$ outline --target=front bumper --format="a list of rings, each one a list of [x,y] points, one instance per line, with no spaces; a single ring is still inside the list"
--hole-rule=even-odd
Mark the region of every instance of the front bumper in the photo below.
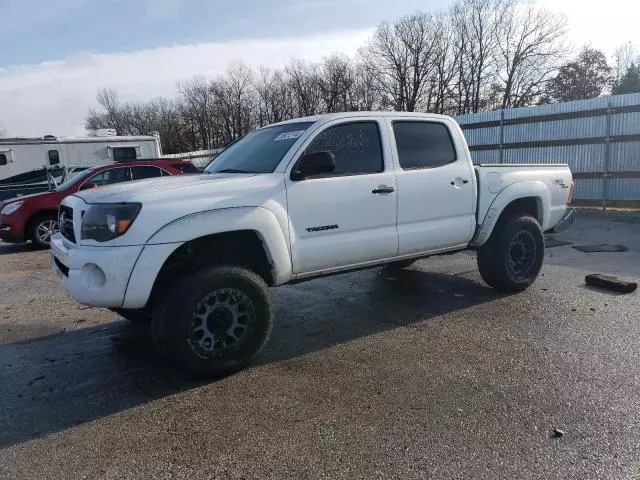
[[[24,243],[25,241],[24,235],[22,233],[16,234],[13,228],[10,224],[0,224],[0,240],[7,243]]]
[[[83,247],[69,244],[60,233],[56,233],[51,239],[51,264],[54,271],[63,285],[74,299],[80,303],[91,306],[116,308],[123,305],[129,279],[143,247],[139,246],[113,247]]]
[[[572,208],[568,208],[565,213],[561,220],[555,225],[553,229],[551,229],[550,233],[559,233],[569,228],[575,221],[576,215],[576,211]]]

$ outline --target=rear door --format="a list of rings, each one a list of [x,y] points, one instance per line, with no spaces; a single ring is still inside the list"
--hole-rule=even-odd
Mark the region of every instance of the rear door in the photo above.
[[[455,142],[447,123],[412,119],[392,121],[390,126],[395,140],[395,156],[397,163],[399,253],[401,255],[464,247],[471,240],[475,227],[474,211],[476,195],[473,174],[462,139]]]
[[[297,181],[290,179],[291,168],[287,171],[286,182],[293,270],[298,274],[343,267],[396,256],[398,248],[396,221],[397,197],[395,189],[395,177],[391,159],[388,132],[384,123],[375,119],[359,118],[351,121],[342,120],[331,122],[310,138],[303,147],[303,154],[324,151],[331,152],[335,158],[336,167],[333,173]]]
[[[151,178],[155,178],[159,177],[163,175],[163,170],[155,166],[148,165],[144,166],[135,166],[131,167],[132,176],[132,180],[138,180]]]

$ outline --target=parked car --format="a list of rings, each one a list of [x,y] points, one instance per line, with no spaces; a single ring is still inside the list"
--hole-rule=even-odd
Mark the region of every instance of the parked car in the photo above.
[[[59,205],[63,198],[79,191],[116,183],[165,176],[178,175],[184,173],[194,173],[198,171],[194,165],[187,161],[144,160],[141,161],[122,162],[95,167],[80,172],[58,187],[54,191],[13,198],[0,204],[0,239],[9,243],[21,243],[29,241],[39,247],[48,247],[52,233],[57,231],[58,225],[57,217]]]
[[[115,186],[102,190],[84,190],[64,199],[61,208],[61,231],[52,238],[51,266],[72,296],[82,304],[112,308],[128,319],[150,319],[157,348],[185,369],[218,374],[235,371],[251,363],[267,343],[276,317],[268,287],[304,281],[321,276],[388,264],[401,268],[420,258],[469,249],[476,250],[481,278],[500,291],[517,292],[528,288],[538,276],[544,257],[543,231],[566,229],[575,214],[567,205],[572,199],[573,179],[567,165],[473,165],[461,128],[449,117],[426,114],[390,112],[354,112],[304,118],[280,123],[254,131],[225,149],[206,170],[207,174]]]

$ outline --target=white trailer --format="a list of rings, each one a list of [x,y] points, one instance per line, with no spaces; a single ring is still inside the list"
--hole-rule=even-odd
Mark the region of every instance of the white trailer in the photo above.
[[[92,136],[84,137],[62,137],[48,136],[37,138],[0,138],[0,201],[17,196],[48,190],[48,176],[61,177],[70,170],[76,171],[93,166],[114,162],[141,159],[160,158],[162,155],[159,138],[155,135],[143,136],[116,136],[113,130],[99,131]]]

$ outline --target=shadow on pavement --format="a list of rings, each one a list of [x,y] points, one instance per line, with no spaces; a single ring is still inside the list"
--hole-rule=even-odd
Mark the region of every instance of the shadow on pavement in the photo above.
[[[0,242],[0,256],[5,255],[18,253],[22,253],[34,251],[39,250],[30,244],[15,244]]]
[[[196,387],[202,384],[191,380],[158,359],[152,346],[149,329],[145,326],[122,321],[109,324],[0,346],[0,412],[0,447],[24,442],[44,435],[53,433]],[[489,288],[462,277],[412,270],[390,271],[377,269],[273,289],[277,312],[277,321],[271,341],[258,364],[277,362],[327,348],[390,329],[423,323],[433,317],[496,299],[498,295]]]

